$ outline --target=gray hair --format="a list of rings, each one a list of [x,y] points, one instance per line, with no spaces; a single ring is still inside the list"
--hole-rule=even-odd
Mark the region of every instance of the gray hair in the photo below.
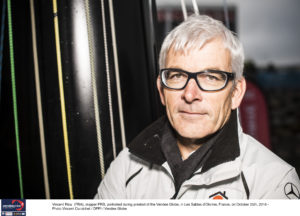
[[[185,52],[191,49],[200,48],[209,40],[217,37],[221,37],[224,42],[224,46],[228,49],[231,55],[231,67],[234,74],[235,72],[237,81],[243,77],[244,57],[244,52],[243,47],[241,43],[238,39],[235,34],[225,27],[222,22],[205,15],[192,15],[185,21],[178,26],[169,33],[165,39],[163,43],[161,48],[159,60],[159,64],[161,69],[165,67],[167,55],[171,48],[174,52],[180,51]]]

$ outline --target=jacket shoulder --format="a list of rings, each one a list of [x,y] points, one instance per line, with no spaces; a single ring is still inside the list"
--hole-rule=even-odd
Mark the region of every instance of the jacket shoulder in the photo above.
[[[241,142],[241,153],[242,169],[246,179],[248,185],[251,192],[250,196],[255,199],[266,198],[285,198],[284,187],[288,182],[292,182],[296,185],[300,185],[299,179],[295,170],[293,167],[271,151],[262,144],[252,137],[244,133]],[[274,194],[270,196],[275,190],[282,191],[276,195]]]
[[[97,193],[94,198],[97,199],[126,199],[126,182],[131,175],[139,169],[144,166],[150,166],[145,161],[137,157],[130,153],[128,148],[124,148],[118,155],[114,161],[112,162],[98,188]]]
[[[290,165],[274,153],[269,149],[267,148],[261,143],[251,136],[243,133],[243,137],[240,146],[241,144],[241,153],[242,159],[244,164],[252,165],[256,164],[260,166],[267,166],[272,164],[275,163],[281,167],[287,169],[292,168],[291,165]]]

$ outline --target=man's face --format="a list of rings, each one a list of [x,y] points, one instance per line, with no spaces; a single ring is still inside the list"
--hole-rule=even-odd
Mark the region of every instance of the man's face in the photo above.
[[[232,90],[233,83],[230,80],[225,89],[218,91],[210,92],[202,91],[197,85],[194,79],[190,79],[184,90],[173,90],[161,87],[160,77],[158,77],[157,83],[162,103],[166,106],[166,111],[170,122],[174,129],[183,137],[193,139],[203,138],[215,132],[225,124],[229,117],[232,109],[234,109],[238,107],[243,96],[240,97],[240,92],[236,93],[237,89]],[[171,50],[168,54],[166,61],[166,68],[177,68],[192,72],[196,72],[208,69],[213,69],[231,72],[231,63],[230,54],[228,50],[224,48],[223,42],[219,39],[214,39],[209,41],[200,49],[189,50],[186,54],[179,52],[175,53]],[[242,83],[238,82],[237,87],[238,89]],[[244,79],[243,84],[245,88]]]

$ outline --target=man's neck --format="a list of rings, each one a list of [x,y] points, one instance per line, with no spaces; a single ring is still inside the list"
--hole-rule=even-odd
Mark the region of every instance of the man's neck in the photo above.
[[[211,137],[215,135],[215,133],[199,139],[192,139],[183,137],[178,134],[177,135],[177,144],[181,154],[183,160],[186,160],[192,153],[193,152],[200,148],[203,144],[207,142]]]
[[[186,145],[182,144],[179,142],[177,142],[177,144],[181,154],[183,160],[185,160],[195,151],[199,148],[201,147],[201,145],[193,144]]]

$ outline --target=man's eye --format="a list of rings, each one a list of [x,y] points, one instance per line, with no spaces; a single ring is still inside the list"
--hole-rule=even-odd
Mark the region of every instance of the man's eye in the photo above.
[[[170,73],[168,77],[168,79],[178,79],[183,78],[183,74],[181,73]]]
[[[212,81],[219,81],[220,79],[220,78],[214,75],[206,74],[205,76],[207,80]]]

